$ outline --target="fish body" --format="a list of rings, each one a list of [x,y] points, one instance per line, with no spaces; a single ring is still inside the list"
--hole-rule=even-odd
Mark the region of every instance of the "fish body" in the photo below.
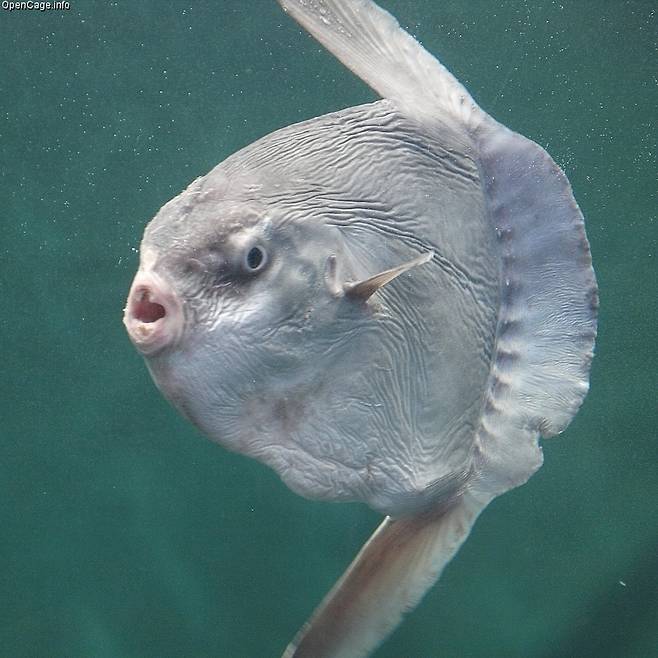
[[[163,207],[147,227],[140,251],[140,267],[130,292],[123,321],[162,393],[211,440],[270,465],[291,489],[311,499],[363,501],[388,517],[286,652],[285,656],[363,656],[370,652],[420,598],[468,534],[473,521],[492,498],[526,481],[543,462],[538,437],[555,435],[567,426],[586,394],[596,326],[597,291],[583,220],[566,177],[541,147],[497,123],[476,105],[464,88],[384,11],[367,0],[284,0],[284,9],[383,97],[381,101],[336,112],[278,130],[234,154]]]
[[[200,326],[208,313],[207,298],[201,299],[191,332],[203,333],[204,346],[182,344],[178,356],[165,349],[148,360],[156,380],[189,391],[214,361],[205,349],[228,348],[233,337],[240,342],[230,352],[246,354],[207,373],[206,398],[196,393],[185,403],[188,415],[211,437],[235,450],[255,456],[276,469],[291,488],[307,497],[334,500],[362,500],[384,513],[401,513],[461,486],[471,466],[475,426],[481,408],[495,342],[500,274],[495,232],[487,216],[478,168],[456,134],[453,141],[443,125],[420,128],[386,100],[338,112],[279,130],[230,157],[161,210],[146,230],[145,248],[161,254],[159,268],[175,270],[164,262],[194,258],[207,272],[218,268],[213,259],[228,260],[226,244],[252,234],[268,248],[268,270],[250,280],[228,278],[218,286],[214,326]],[[337,284],[362,279],[432,250],[433,260],[383,287],[368,305],[337,297],[327,277],[327,258],[335,256]],[[236,324],[250,310],[261,315],[247,336]],[[221,408],[231,419],[220,423],[205,410]],[[240,318],[231,311],[240,305]]]

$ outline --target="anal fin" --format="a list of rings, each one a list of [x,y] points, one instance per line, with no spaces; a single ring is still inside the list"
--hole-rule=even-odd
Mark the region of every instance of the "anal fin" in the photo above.
[[[398,625],[404,613],[414,608],[428,589],[435,583],[445,565],[449,562],[468,535],[475,520],[486,504],[477,500],[467,492],[446,509],[398,519],[386,518],[364,546],[349,567],[285,651],[282,658],[357,658],[366,656],[380,644]]]

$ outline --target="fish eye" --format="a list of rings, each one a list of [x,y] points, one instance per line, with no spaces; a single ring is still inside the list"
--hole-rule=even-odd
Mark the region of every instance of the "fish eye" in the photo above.
[[[267,254],[263,247],[256,245],[250,248],[246,254],[245,259],[245,264],[247,271],[254,273],[263,269],[267,261]]]

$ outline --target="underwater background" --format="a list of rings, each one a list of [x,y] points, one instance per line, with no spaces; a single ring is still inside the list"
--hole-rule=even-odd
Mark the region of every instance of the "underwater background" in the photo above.
[[[184,657],[276,658],[381,519],[362,505],[310,502],[291,493],[268,468],[210,443],[166,404],[121,326],[122,309],[138,260],[137,250],[144,226],[161,205],[232,152],[278,127],[376,98],[368,88],[298,28],[272,0],[193,2],[71,0],[69,11],[0,11],[0,356],[0,658],[155,658]],[[645,658],[658,655],[658,533],[656,301],[656,4],[649,0],[388,0],[380,2],[464,83],[484,109],[506,125],[544,145],[568,174],[585,217],[601,294],[600,326],[588,399],[565,434],[544,442],[545,465],[527,484],[494,501],[478,520],[469,539],[421,604],[376,654],[377,658],[488,657],[582,658]]]

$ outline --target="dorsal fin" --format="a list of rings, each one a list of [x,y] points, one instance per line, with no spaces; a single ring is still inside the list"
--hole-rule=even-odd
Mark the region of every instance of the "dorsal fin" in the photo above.
[[[395,101],[408,117],[426,118],[444,114],[468,124],[483,113],[468,92],[446,68],[401,27],[392,15],[369,0],[278,0],[283,8],[327,49],[382,97]]]

